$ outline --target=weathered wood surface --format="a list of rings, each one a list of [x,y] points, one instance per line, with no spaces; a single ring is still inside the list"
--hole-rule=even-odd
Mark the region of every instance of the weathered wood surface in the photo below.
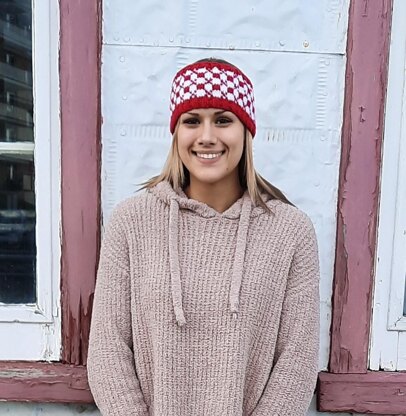
[[[62,175],[61,179],[62,205],[62,250],[61,273],[62,331],[62,361],[71,364],[81,365],[86,363],[93,295],[100,243],[100,160],[101,156],[100,129],[101,122],[100,101],[101,88],[100,83],[101,25],[101,1],[84,1],[60,0],[61,32],[60,65],[62,157]]]
[[[381,371],[379,372],[369,372],[365,374],[342,374],[320,373],[319,378],[318,395],[319,411],[350,412],[386,415],[406,415],[406,373],[386,372]]]
[[[329,371],[335,373],[365,373],[367,369],[370,325],[372,311],[371,302],[373,285],[376,239],[376,229],[378,213],[381,153],[388,68],[389,46],[392,9],[392,0],[361,1],[351,0],[347,48],[347,61],[342,142],[337,219],[337,235],[333,300],[331,343]]]
[[[87,403],[92,403],[93,399],[87,381],[86,367],[69,365],[58,363],[34,362],[0,362],[0,400],[15,401],[46,402]]]

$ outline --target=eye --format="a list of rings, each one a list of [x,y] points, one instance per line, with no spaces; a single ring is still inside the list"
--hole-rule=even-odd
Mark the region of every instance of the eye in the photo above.
[[[216,121],[216,125],[217,124],[223,125],[232,123],[232,120],[230,118],[223,116],[219,117]]]
[[[185,118],[182,122],[183,124],[194,125],[198,124],[199,123],[199,119],[195,117],[189,117]]]

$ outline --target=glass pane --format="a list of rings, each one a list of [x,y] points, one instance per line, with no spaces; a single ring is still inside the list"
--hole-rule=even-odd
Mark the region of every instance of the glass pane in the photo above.
[[[36,299],[36,255],[35,232],[35,205],[34,182],[34,165],[32,155],[19,155],[0,155],[0,302],[9,303],[34,303]]]
[[[32,79],[32,50],[31,17],[31,0],[0,0],[0,142],[6,142],[33,141],[33,102]]]
[[[17,142],[34,142],[33,125],[32,51],[32,42],[31,23],[32,17],[31,0],[0,0],[0,303],[36,303],[36,253],[35,230],[36,217],[35,211],[34,168],[33,153],[24,149]]]

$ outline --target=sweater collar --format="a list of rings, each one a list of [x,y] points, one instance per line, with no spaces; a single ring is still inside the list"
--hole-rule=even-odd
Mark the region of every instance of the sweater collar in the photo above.
[[[187,196],[181,188],[174,189],[168,181],[162,181],[152,188],[150,190],[156,197],[170,206],[172,201],[176,201],[180,209],[183,209],[192,211],[204,218],[211,218],[215,217],[233,219],[237,219],[241,217],[244,200],[249,199],[251,203],[251,211],[250,213],[251,217],[255,217],[266,212],[262,207],[254,205],[250,198],[247,189],[244,193],[235,203],[222,213],[220,213],[211,207],[204,203],[190,198]],[[270,198],[262,194],[262,196],[265,201]]]

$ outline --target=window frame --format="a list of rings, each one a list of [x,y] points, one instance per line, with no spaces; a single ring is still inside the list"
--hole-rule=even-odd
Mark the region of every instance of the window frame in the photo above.
[[[55,329],[55,334],[60,333],[60,323],[58,317],[59,296],[56,289],[58,286],[60,245],[58,233],[60,205],[58,185],[60,180],[59,175],[60,150],[59,111],[58,81],[57,45],[53,44],[54,40],[51,35],[52,31],[58,33],[60,24],[57,20],[57,7],[48,1],[37,1],[32,9],[33,22],[32,61],[34,108],[34,132],[35,142],[12,142],[0,143],[2,153],[10,153],[33,154],[35,170],[36,237],[37,249],[37,299],[35,304],[0,304],[0,323],[28,324],[26,323],[52,325]],[[51,356],[55,357],[59,352],[54,350],[60,342],[60,338],[56,334]],[[30,331],[31,325],[25,325],[24,334]],[[50,114],[45,118],[39,114]],[[44,337],[39,331],[38,338]],[[36,31],[37,26],[42,29]]]
[[[375,263],[376,258],[377,230],[384,117],[388,71],[389,53],[393,0],[379,0],[372,2],[351,1],[350,8],[347,47],[347,62],[341,156],[337,218],[337,235],[333,290],[333,299],[329,372],[319,372],[318,389],[318,410],[326,412],[347,412],[381,414],[404,414],[406,407],[406,372],[369,371],[368,367]]]
[[[100,164],[101,156],[100,129],[101,123],[100,100],[101,28],[101,1],[59,0],[60,26],[59,40],[60,46],[59,62],[61,131],[61,182],[60,186],[61,208],[61,255],[60,268],[62,335],[61,360],[57,362],[0,361],[0,400],[13,401],[88,403],[94,401],[87,383],[86,368],[89,329],[100,242]]]

